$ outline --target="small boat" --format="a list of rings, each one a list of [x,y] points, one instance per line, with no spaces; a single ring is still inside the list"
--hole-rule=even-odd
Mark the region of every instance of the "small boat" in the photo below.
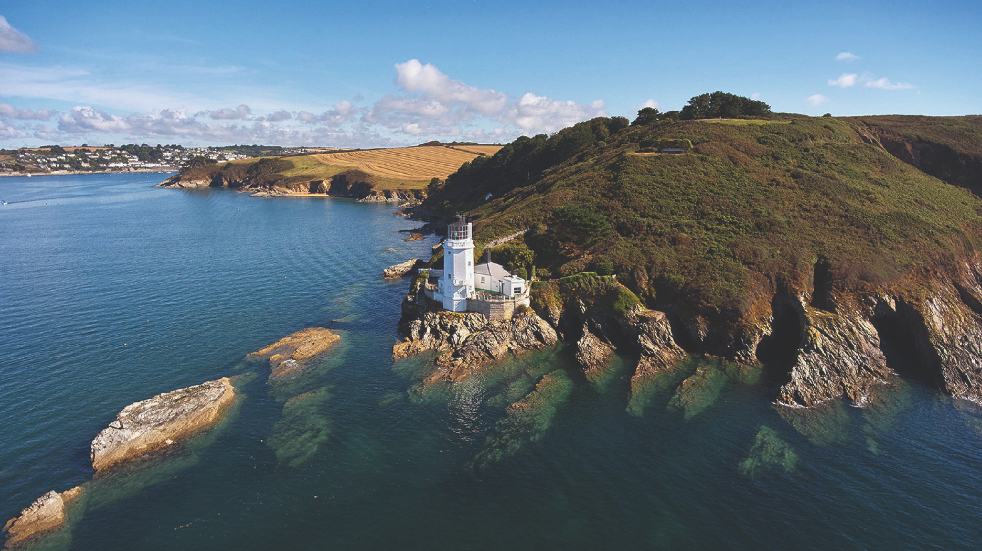
[[[5,206],[9,203],[8,202],[4,200],[0,200],[0,206]]]

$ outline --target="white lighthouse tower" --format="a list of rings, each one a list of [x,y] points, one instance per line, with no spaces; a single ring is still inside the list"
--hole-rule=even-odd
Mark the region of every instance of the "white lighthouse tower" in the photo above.
[[[448,226],[447,237],[443,244],[444,250],[444,273],[439,285],[444,309],[457,312],[467,311],[468,301],[474,294],[474,267],[473,256],[474,244],[472,238],[472,224],[466,221],[465,217],[461,215],[456,221]]]

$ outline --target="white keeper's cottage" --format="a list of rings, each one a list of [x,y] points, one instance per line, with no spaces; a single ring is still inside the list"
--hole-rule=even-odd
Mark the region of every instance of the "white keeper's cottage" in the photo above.
[[[502,265],[491,262],[474,265],[474,245],[472,237],[472,225],[461,215],[456,221],[448,226],[447,237],[443,243],[444,253],[444,270],[430,270],[426,291],[428,297],[442,304],[445,310],[457,312],[475,312],[482,313],[493,319],[509,319],[517,306],[529,306],[529,286],[527,280],[509,273]]]

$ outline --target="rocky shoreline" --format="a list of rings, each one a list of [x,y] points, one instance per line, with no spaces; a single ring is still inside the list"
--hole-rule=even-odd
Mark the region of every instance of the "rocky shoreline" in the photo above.
[[[269,182],[265,181],[229,178],[220,173],[207,177],[194,177],[179,173],[161,182],[158,187],[188,190],[215,188],[225,188],[247,193],[259,197],[321,197],[348,198],[367,203],[386,203],[406,206],[418,204],[425,196],[425,191],[421,189],[377,189],[370,183],[357,181],[349,182],[345,178],[337,177],[326,181],[322,179],[289,181],[283,180]]]
[[[564,342],[571,347],[587,381],[601,378],[615,354],[639,357],[630,377],[632,393],[644,387],[650,379],[672,369],[689,355],[716,357],[750,369],[766,368],[785,380],[778,387],[774,403],[788,407],[814,407],[842,398],[863,407],[877,389],[902,377],[912,377],[928,382],[952,397],[982,404],[982,262],[965,262],[957,275],[947,279],[936,277],[932,286],[897,286],[895,291],[875,294],[817,296],[812,292],[784,290],[775,295],[773,309],[748,326],[721,353],[707,345],[716,329],[699,319],[673,319],[665,312],[648,309],[639,302],[620,312],[609,307],[611,294],[631,292],[615,279],[593,281],[594,289],[586,293],[553,281],[534,284],[532,307],[509,322],[492,322],[477,314],[457,314],[440,311],[415,287],[404,299],[399,342],[392,348],[395,360],[427,351],[439,352],[426,382],[459,380],[500,359]],[[687,338],[685,350],[675,339],[680,334]],[[899,352],[888,352],[898,346],[910,348]],[[914,358],[895,357],[909,352]]]

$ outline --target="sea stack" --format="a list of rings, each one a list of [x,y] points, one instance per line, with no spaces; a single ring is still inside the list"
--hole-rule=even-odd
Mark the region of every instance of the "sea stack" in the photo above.
[[[97,435],[91,445],[91,459],[94,470],[99,472],[124,462],[167,447],[215,425],[234,400],[235,390],[229,378],[224,377],[219,379],[157,395],[149,399],[130,404],[120,411],[115,420]]]
[[[5,547],[10,548],[15,547],[45,533],[52,531],[62,526],[65,520],[65,507],[82,493],[82,487],[77,486],[61,493],[54,491],[50,491],[38,498],[21,512],[18,516],[7,521],[4,526],[7,537]]]
[[[255,352],[249,354],[249,358],[267,360],[272,370],[270,376],[273,379],[284,377],[302,369],[306,362],[323,353],[338,343],[341,339],[340,335],[326,328],[320,327],[311,327],[293,333]]]

